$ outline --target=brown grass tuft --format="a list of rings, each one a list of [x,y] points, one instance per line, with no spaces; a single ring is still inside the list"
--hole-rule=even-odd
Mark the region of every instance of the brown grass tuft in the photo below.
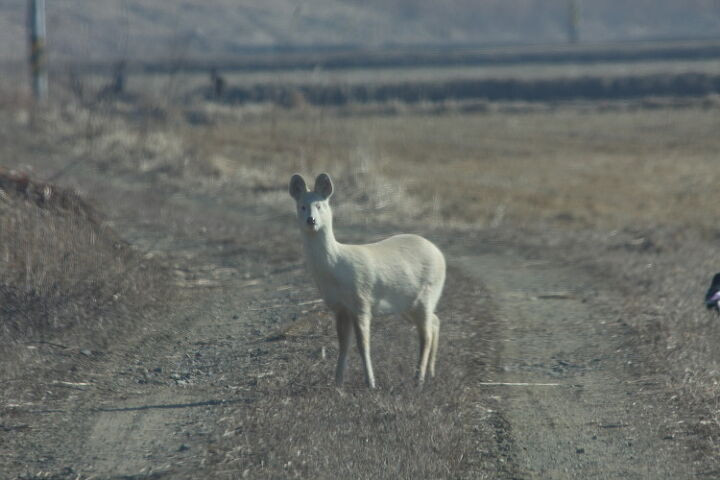
[[[0,176],[0,329],[1,355],[10,353],[14,345],[32,341],[46,341],[66,336],[83,328],[82,342],[87,346],[102,346],[115,327],[129,328],[154,303],[154,296],[164,288],[164,275],[158,267],[144,260],[111,230],[103,225],[94,208],[77,194],[48,183],[39,182],[22,173],[2,171]]]

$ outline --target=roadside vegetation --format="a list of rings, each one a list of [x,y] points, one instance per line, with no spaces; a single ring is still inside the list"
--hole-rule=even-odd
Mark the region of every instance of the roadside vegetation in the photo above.
[[[14,170],[1,170],[0,175],[0,361],[3,365],[0,381],[5,383],[3,399],[24,389],[22,380],[32,374],[36,380],[41,380],[48,369],[38,351],[48,348],[89,356],[95,351],[103,349],[119,335],[129,335],[171,294],[165,270],[155,262],[146,259],[102,221],[102,216],[89,202],[73,191],[51,183],[35,180],[28,173]],[[62,369],[62,365],[52,365],[51,370]]]

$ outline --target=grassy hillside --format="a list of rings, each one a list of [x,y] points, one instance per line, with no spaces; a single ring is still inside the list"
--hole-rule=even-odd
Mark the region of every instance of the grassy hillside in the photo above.
[[[536,43],[565,41],[569,0],[444,0],[367,0],[266,0],[262,2],[242,0],[181,0],[170,2],[155,0],[65,0],[47,2],[47,19],[51,56],[56,59],[78,58],[99,60],[109,57],[178,57],[210,55],[222,56],[257,49],[346,46],[379,47],[390,45]],[[587,41],[600,41],[709,36],[720,34],[720,4],[713,0],[637,0],[629,3],[621,0],[581,1],[581,37]],[[25,1],[0,0],[0,60],[19,60],[25,56]]]

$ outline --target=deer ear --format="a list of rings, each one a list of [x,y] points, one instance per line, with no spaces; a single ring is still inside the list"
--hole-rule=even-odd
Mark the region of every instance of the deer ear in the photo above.
[[[300,197],[300,195],[308,191],[306,184],[303,178],[298,174],[294,174],[291,178],[289,185],[289,193],[291,197],[298,201]]]
[[[333,193],[333,185],[329,175],[325,173],[321,173],[316,179],[314,189],[315,193],[317,193],[326,199],[330,198]]]

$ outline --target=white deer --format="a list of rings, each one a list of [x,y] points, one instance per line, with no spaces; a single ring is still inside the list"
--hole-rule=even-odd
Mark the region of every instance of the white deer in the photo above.
[[[329,176],[323,173],[316,178],[314,190],[310,193],[303,178],[297,174],[292,176],[289,186],[290,195],[296,200],[297,217],[304,242],[307,264],[326,304],[335,314],[339,348],[336,372],[336,385],[342,385],[352,331],[354,328],[358,348],[362,357],[367,384],[371,388],[376,387],[370,355],[370,324],[373,315],[400,314],[416,325],[419,334],[420,350],[416,376],[419,383],[423,384],[428,366],[430,377],[434,377],[439,335],[439,320],[434,311],[441,295],[446,275],[446,264],[443,254],[435,245],[423,237],[408,234],[396,235],[376,243],[360,245],[348,245],[337,242],[333,233],[332,216],[329,199],[333,193],[333,185]]]

